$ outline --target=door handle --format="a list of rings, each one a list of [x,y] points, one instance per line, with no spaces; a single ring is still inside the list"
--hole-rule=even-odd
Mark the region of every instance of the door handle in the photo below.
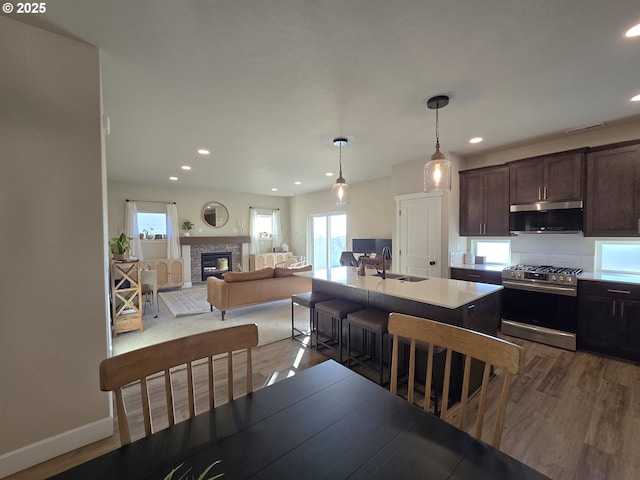
[[[624,302],[621,302],[620,313],[620,318],[624,318]]]
[[[542,188],[540,187],[538,187],[538,200],[542,200]]]
[[[432,265],[436,265],[436,261],[433,260],[429,262],[429,265],[434,266]]]
[[[612,314],[612,316],[616,317],[616,301],[613,301]]]
[[[548,187],[546,186],[544,187],[543,188],[543,198],[545,201],[548,197]]]

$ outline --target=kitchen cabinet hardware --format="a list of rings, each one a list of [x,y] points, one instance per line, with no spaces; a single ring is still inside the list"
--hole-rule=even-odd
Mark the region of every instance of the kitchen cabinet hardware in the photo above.
[[[608,289],[606,290],[610,293],[626,294],[630,294],[632,293],[628,290],[612,289]]]
[[[616,302],[615,299],[612,303],[612,316],[616,317]]]
[[[623,318],[624,318],[624,304],[625,306],[624,302],[621,302],[620,311],[620,317]]]

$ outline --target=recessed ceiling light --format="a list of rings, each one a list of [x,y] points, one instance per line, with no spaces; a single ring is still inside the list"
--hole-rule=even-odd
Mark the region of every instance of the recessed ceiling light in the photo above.
[[[334,173],[332,172],[328,172],[324,174],[326,175],[324,176],[330,177],[334,175]]]
[[[481,137],[474,137],[470,139],[469,142],[470,143],[474,144],[479,143],[483,141],[483,138]]]
[[[192,167],[188,165],[185,165],[181,166],[182,170],[191,170]]]
[[[210,153],[211,152],[207,149],[201,148],[200,150],[199,148],[197,152],[201,155],[209,155]]]
[[[636,95],[630,99],[631,101],[636,102],[640,101],[640,94],[638,95]]]
[[[640,24],[638,24],[628,30],[625,34],[625,36],[630,38],[640,36]]]
[[[300,185],[303,183],[300,181],[295,181],[294,184],[296,185]]]
[[[272,188],[271,191],[276,192],[279,190],[276,188]]]
[[[177,181],[178,179],[178,177],[174,176],[172,176],[168,178],[172,181]]]

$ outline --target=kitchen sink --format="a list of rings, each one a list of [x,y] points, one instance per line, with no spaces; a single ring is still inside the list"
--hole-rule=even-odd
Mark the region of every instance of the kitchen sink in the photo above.
[[[419,282],[424,281],[429,279],[425,277],[418,277],[409,275],[394,273],[386,273],[386,278],[388,279],[392,279],[409,282]]]

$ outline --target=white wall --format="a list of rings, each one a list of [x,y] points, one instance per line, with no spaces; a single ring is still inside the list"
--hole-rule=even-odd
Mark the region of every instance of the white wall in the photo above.
[[[350,185],[350,204],[339,208],[331,203],[331,185],[325,190],[297,196],[291,198],[291,239],[290,245],[296,255],[307,254],[307,243],[308,222],[310,214],[317,214],[337,212],[345,212],[347,216],[347,245],[350,249],[352,238],[392,238],[392,231],[395,223],[394,208],[394,200],[391,191],[391,177],[385,177]]]
[[[109,395],[99,390],[98,364],[107,354],[106,246],[103,223],[99,53],[95,48],[0,16],[0,217],[2,221],[0,249],[3,253],[3,273],[0,277],[0,302],[2,309],[0,334],[0,477],[112,434],[113,426],[110,411]]]
[[[108,182],[109,237],[117,235],[124,230],[124,215],[126,199],[168,202],[176,202],[180,226],[184,220],[191,220],[194,224],[190,236],[220,236],[241,235],[243,224],[245,228],[245,235],[249,235],[249,207],[280,208],[284,242],[291,244],[289,198],[273,196],[240,194],[236,192],[199,188],[185,188],[178,185],[156,186],[118,182]],[[229,220],[225,226],[217,228],[212,227],[204,222],[201,212],[204,205],[214,200],[226,206],[229,213]],[[166,241],[142,241],[144,259],[166,258]],[[136,202],[139,210],[166,212],[165,204]]]

